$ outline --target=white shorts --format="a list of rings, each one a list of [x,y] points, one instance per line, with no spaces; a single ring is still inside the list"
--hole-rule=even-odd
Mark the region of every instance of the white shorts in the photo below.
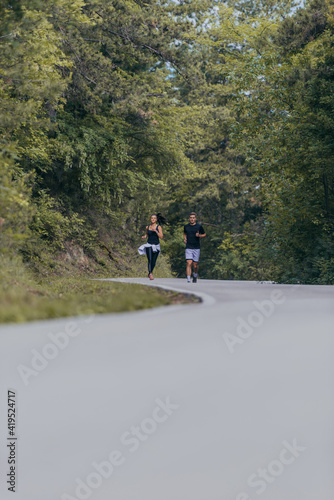
[[[200,253],[200,249],[192,249],[186,248],[185,253],[185,259],[187,260],[191,260],[197,263],[198,262],[199,262]]]

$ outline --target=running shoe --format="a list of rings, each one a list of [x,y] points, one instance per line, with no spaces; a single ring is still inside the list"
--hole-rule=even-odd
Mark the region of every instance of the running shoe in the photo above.
[[[192,281],[193,283],[197,283],[197,277],[193,277]]]

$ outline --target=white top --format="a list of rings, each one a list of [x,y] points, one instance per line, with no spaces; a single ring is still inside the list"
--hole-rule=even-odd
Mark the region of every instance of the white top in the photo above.
[[[146,254],[146,248],[148,247],[152,247],[153,252],[161,252],[160,243],[158,245],[154,245],[149,243],[144,243],[146,244],[141,245],[138,249],[139,254],[142,255]]]

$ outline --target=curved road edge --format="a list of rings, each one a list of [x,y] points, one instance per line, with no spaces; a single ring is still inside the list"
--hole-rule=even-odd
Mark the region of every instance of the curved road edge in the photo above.
[[[111,281],[125,283],[138,284],[157,288],[165,290],[174,291],[182,294],[186,296],[193,296],[198,297],[203,305],[208,306],[214,305],[216,303],[216,299],[212,296],[206,293],[195,290],[190,290],[185,287],[176,286],[171,284],[167,285],[159,282],[157,283],[153,283],[150,281],[148,281],[144,278],[112,278],[108,279],[100,279],[97,281]],[[163,278],[156,278],[156,280],[163,280]]]

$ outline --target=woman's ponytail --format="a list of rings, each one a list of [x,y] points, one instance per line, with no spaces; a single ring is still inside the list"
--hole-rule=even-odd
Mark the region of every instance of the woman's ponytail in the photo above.
[[[158,226],[159,225],[163,225],[167,223],[167,221],[165,217],[159,212],[155,214],[152,215],[156,215],[157,219]]]

